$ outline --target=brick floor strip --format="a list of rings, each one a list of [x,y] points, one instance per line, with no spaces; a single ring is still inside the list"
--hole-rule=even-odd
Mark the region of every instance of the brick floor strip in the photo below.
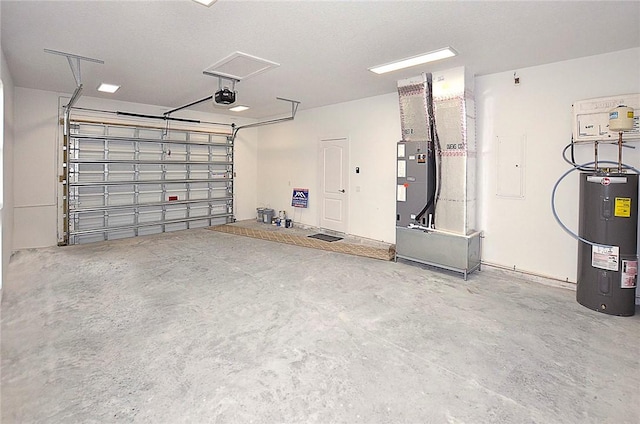
[[[366,257],[388,261],[393,260],[395,253],[393,244],[387,249],[378,248],[342,242],[327,242],[302,236],[296,236],[277,232],[252,229],[229,225],[222,225],[209,228],[210,230],[237,235],[298,246],[340,253]]]

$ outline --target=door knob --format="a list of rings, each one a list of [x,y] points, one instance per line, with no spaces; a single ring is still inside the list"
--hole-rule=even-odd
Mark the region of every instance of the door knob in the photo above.
[[[342,189],[340,190],[339,191],[339,192],[344,193],[346,192],[344,191],[346,190]]]

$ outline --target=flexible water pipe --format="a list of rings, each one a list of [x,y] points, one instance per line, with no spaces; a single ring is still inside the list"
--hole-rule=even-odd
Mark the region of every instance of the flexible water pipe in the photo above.
[[[563,159],[570,165],[574,167],[579,167],[579,166],[575,161],[573,148],[575,144],[574,142],[571,142],[564,147],[562,154]],[[596,172],[595,166],[594,168],[586,169],[580,169],[580,170],[588,172],[593,171],[591,172]],[[636,147],[635,146],[631,146],[627,144],[623,144],[623,148],[636,149]],[[566,153],[571,147],[571,159],[568,159]]]
[[[563,179],[571,173],[577,170],[584,170],[581,168],[595,164],[595,162],[593,161],[579,165],[573,164],[573,167],[564,173],[555,183],[552,191],[551,202],[552,212],[555,219],[562,229],[575,239],[592,246],[613,247],[613,246],[606,245],[592,242],[581,237],[572,231],[562,222],[557,213],[555,203],[556,190]],[[640,170],[626,164],[622,164],[622,168],[634,171],[635,173],[640,174]],[[608,161],[600,161],[600,163],[618,164],[618,162]]]

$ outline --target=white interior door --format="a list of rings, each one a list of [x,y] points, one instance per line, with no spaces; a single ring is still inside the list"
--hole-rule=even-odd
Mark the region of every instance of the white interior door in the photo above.
[[[348,151],[348,138],[332,138],[320,140],[319,145],[320,174],[319,178],[320,182],[320,227],[331,230],[346,233],[347,229],[348,205],[348,168],[349,164]]]

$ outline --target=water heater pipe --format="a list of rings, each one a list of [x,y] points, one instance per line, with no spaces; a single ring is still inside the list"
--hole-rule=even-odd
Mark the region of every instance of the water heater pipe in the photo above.
[[[562,229],[575,239],[592,246],[613,247],[613,246],[606,245],[592,242],[581,237],[572,231],[562,222],[557,213],[555,205],[555,198],[557,189],[562,180],[571,173],[577,170],[583,170],[581,168],[595,164],[597,162],[589,162],[581,165],[576,165],[564,173],[555,183],[552,191],[551,202],[552,213],[556,221]],[[622,164],[622,168],[634,171],[635,173],[640,174],[640,170],[626,164]],[[605,161],[600,163],[618,164],[616,162],[610,161]]]
[[[619,132],[618,147],[618,173],[622,173],[622,154],[623,138],[622,140],[623,132],[621,131]]]

